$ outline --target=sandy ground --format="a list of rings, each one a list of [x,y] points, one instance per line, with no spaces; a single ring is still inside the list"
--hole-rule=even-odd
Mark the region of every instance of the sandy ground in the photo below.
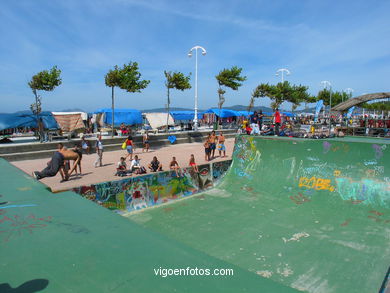
[[[93,164],[98,156],[94,153],[89,155],[83,155],[82,162],[82,175],[78,176],[72,175],[69,181],[60,183],[61,177],[59,173],[54,177],[45,178],[40,181],[51,188],[53,192],[65,190],[80,186],[93,184],[108,181],[119,180],[123,178],[115,176],[117,162],[119,161],[120,157],[126,154],[126,150],[119,150],[117,151],[105,152],[103,155],[103,166],[95,168]],[[141,148],[136,148],[133,155],[137,154],[141,160],[141,164],[147,168],[147,166],[155,155],[163,166],[163,170],[167,170],[172,157],[175,156],[178,162],[181,167],[187,167],[189,163],[190,154],[194,154],[197,165],[205,163],[204,149],[202,143],[188,143],[169,146],[156,149],[152,149],[147,153],[143,153]],[[28,174],[31,175],[33,171],[39,171],[45,168],[49,159],[39,159],[35,160],[28,160],[12,162],[12,164]],[[234,138],[226,139],[227,157],[223,158],[219,157],[218,151],[216,149],[215,157],[212,162],[222,161],[231,158],[234,144]],[[130,165],[127,159],[127,165]]]

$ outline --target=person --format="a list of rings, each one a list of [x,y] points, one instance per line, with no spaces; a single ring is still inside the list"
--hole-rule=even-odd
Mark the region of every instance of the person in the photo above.
[[[219,137],[218,135],[218,145],[219,157],[220,155],[220,158],[223,151],[223,156],[221,157],[226,157],[226,151],[225,142],[225,138],[221,130]]]
[[[180,177],[179,173],[182,173],[179,165],[177,161],[176,162],[176,157],[173,157],[171,162],[170,163],[170,170],[174,170],[176,174],[177,177]]]
[[[103,166],[102,161],[103,153],[103,149],[102,136],[99,134],[97,138],[96,144],[95,145],[97,157],[94,163],[95,168],[99,165],[101,167]]]
[[[278,136],[279,136],[279,128],[281,124],[281,116],[278,108],[276,108],[276,110],[274,114],[275,131],[275,135]]]
[[[127,169],[127,167],[126,162],[124,157],[121,157],[119,162],[117,164],[116,172],[115,176],[119,176],[121,177],[125,176],[130,173],[131,173],[131,171]]]
[[[126,154],[125,158],[126,158],[130,156],[130,159],[128,160],[132,161],[133,149],[133,142],[132,137],[130,134],[125,141],[127,154]]]
[[[121,136],[123,136],[127,134],[126,129],[126,127],[124,123],[122,122],[120,126],[120,130]]]
[[[68,171],[70,169],[69,173],[69,177],[75,170],[77,174],[77,167],[79,164],[81,160],[81,158],[79,154],[80,150],[77,151],[77,152],[73,149],[69,150],[65,147],[61,147],[63,148],[59,151],[64,157],[65,162],[66,162],[64,170]],[[70,168],[70,163],[69,163],[71,160],[74,161],[72,168]],[[81,166],[80,169],[81,171]]]
[[[81,143],[82,149],[86,154],[89,154],[90,152],[90,147],[88,142],[85,138],[84,135],[81,139]]]
[[[215,131],[212,131],[211,135],[209,137],[209,142],[210,154],[213,159],[215,156],[216,145],[217,137]]]
[[[34,171],[32,176],[38,180],[48,177],[54,177],[61,169],[64,172],[60,172],[62,178],[61,182],[69,180],[69,176],[67,172],[64,168],[64,155],[60,152],[63,148],[63,144],[59,143],[58,145],[57,143],[57,150],[54,154],[51,159],[47,164],[47,167],[45,168],[41,171]]]
[[[82,147],[78,144],[76,144],[72,150],[79,155],[79,159],[76,165],[75,172],[76,170],[76,176],[77,174],[77,167],[79,167],[79,173],[80,171],[79,175],[82,175],[81,161],[82,159]]]
[[[254,111],[254,115],[253,113],[250,117],[250,123],[251,123],[250,125],[251,129],[252,129],[250,134],[252,135],[253,134],[259,134],[258,123],[258,115],[257,111]]]
[[[210,155],[211,151],[210,146],[210,134],[209,134],[204,143],[205,153],[205,159],[206,161],[210,161]]]
[[[260,111],[259,109],[258,118],[258,129],[261,130],[262,128],[263,120],[264,116],[261,109]]]
[[[162,165],[158,160],[156,156],[154,156],[152,160],[148,166],[148,167],[152,172],[163,171],[162,169]]]
[[[265,135],[274,135],[274,131],[272,125],[268,126],[269,125],[263,125],[262,130],[262,134]]]
[[[149,144],[149,135],[147,130],[146,130],[144,135],[143,136],[143,147],[142,151],[143,153],[145,149],[147,153],[149,150],[150,145]]]
[[[139,160],[138,155],[135,155],[133,160],[131,162],[130,170],[135,173],[138,174],[142,174],[146,173],[146,171],[145,167],[141,166],[140,162],[140,158]]]
[[[195,159],[193,154],[191,154],[189,162],[189,166],[191,166],[194,172],[199,173],[198,167],[196,163],[195,164]]]

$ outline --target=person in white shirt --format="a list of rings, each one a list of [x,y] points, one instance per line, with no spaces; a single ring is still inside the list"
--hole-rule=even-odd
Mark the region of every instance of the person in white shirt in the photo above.
[[[99,164],[100,167],[103,166],[102,161],[103,153],[103,149],[102,136],[100,135],[99,134],[95,145],[96,150],[97,158],[94,163],[94,165],[96,168]]]
[[[142,174],[146,173],[146,171],[145,167],[141,166],[140,162],[140,158],[139,160],[138,155],[135,155],[133,160],[131,161],[130,170],[135,173],[138,174]]]

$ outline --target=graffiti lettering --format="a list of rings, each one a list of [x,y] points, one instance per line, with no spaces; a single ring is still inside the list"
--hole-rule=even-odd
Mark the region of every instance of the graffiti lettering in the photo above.
[[[335,187],[331,185],[331,181],[332,180],[328,179],[317,178],[313,176],[314,177],[309,178],[305,177],[301,177],[299,180],[299,187],[305,187],[310,189],[321,190],[328,190],[332,192],[335,190]]]
[[[12,215],[8,216],[3,216],[3,218],[0,218],[0,224],[2,224],[0,227],[0,233],[3,237],[3,242],[8,242],[11,237],[16,236],[22,236],[23,232],[27,232],[31,234],[33,233],[34,229],[39,228],[47,227],[46,223],[50,223],[52,218],[51,216],[38,218],[33,214],[31,214],[27,216]]]
[[[311,200],[303,195],[301,194],[303,193],[297,193],[300,195],[292,196],[288,197],[295,203],[298,205],[300,205],[306,202],[310,202]]]

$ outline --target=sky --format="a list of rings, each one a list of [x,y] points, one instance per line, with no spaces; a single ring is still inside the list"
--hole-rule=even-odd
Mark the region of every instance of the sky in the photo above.
[[[218,100],[216,76],[220,70],[234,66],[241,67],[247,79],[238,91],[227,90],[225,106],[248,105],[252,91],[260,83],[278,83],[281,77],[274,75],[279,68],[286,68],[292,73],[285,78],[292,83],[308,86],[310,93],[315,94],[321,89],[320,81],[329,80],[333,90],[354,89],[353,96],[390,90],[390,1],[342,0],[337,1],[291,0],[256,1],[252,0],[207,1],[151,0],[69,0],[65,1],[45,0],[0,0],[0,90],[1,112],[13,112],[28,109],[35,99],[27,83],[34,74],[56,65],[61,70],[62,84],[52,92],[41,92],[43,109],[54,111],[77,108],[91,112],[98,109],[111,107],[111,89],[105,86],[104,75],[116,65],[122,65],[131,61],[138,62],[142,78],[152,81],[141,93],[128,93],[117,88],[115,102],[117,108],[147,109],[165,107],[166,101],[166,90],[164,84],[164,70],[192,73],[192,89],[184,91],[173,91],[171,95],[171,107],[194,108],[195,55],[190,59],[187,54],[191,48],[197,45],[204,47],[208,54],[198,56],[198,87],[199,109],[205,109],[217,106]],[[269,105],[269,99],[263,98],[256,101],[254,106]]]

